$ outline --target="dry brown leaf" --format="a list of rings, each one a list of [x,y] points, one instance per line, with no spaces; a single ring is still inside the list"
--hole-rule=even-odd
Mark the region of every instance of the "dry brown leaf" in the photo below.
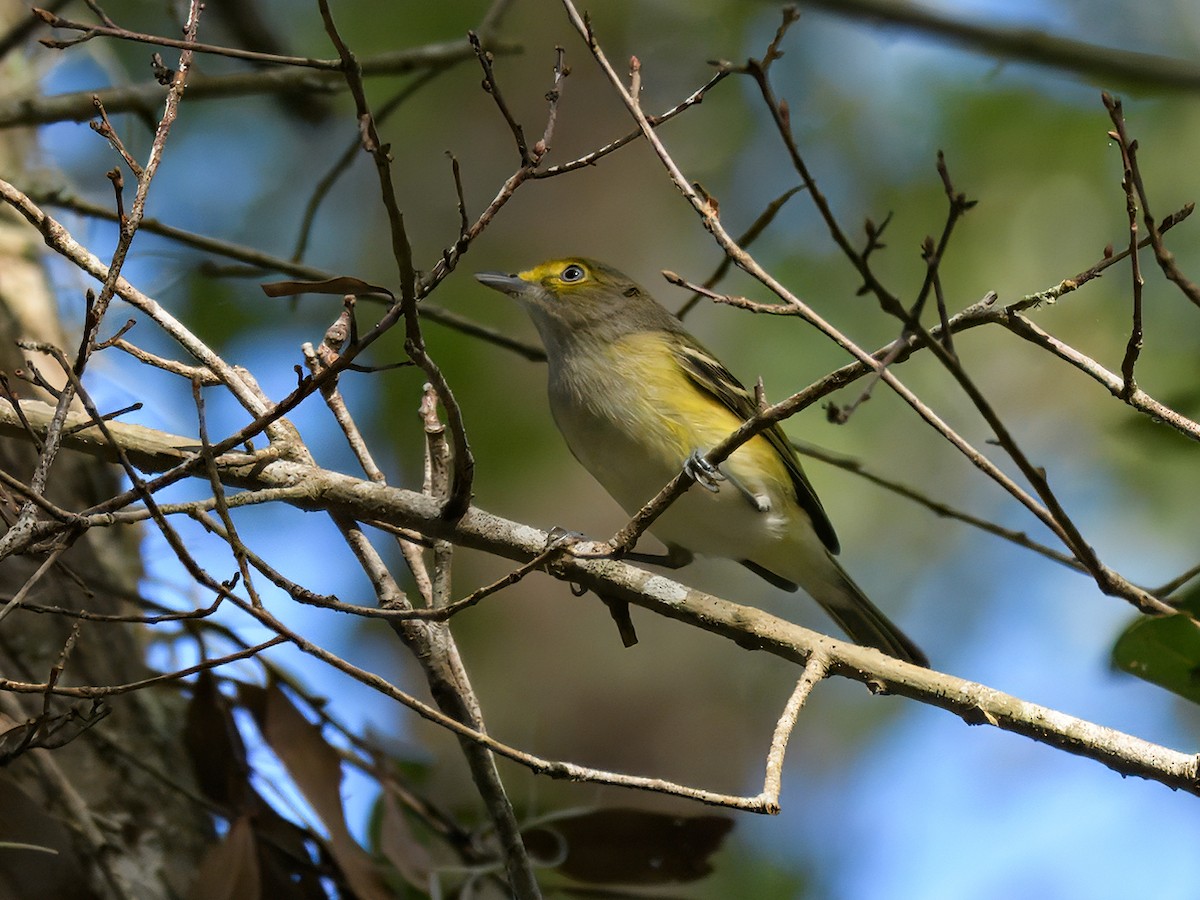
[[[232,821],[225,838],[209,849],[200,864],[188,900],[240,900],[262,896],[256,839],[249,817],[242,816]]]
[[[382,797],[382,809],[379,830],[379,850],[407,883],[421,890],[428,889],[429,877],[433,864],[428,849],[416,838],[406,817],[393,796],[385,790]]]
[[[228,699],[220,693],[215,680],[208,671],[200,673],[192,688],[192,697],[187,709],[184,733],[185,744],[195,770],[197,782],[206,797],[231,814],[237,814],[251,808],[249,772],[245,746],[236,727]]]
[[[526,844],[537,859],[552,861],[559,872],[580,881],[604,884],[650,885],[695,881],[711,873],[709,858],[720,846],[733,824],[731,818],[719,816],[682,816],[625,808],[594,810],[553,820],[525,833]]]
[[[372,859],[353,838],[345,821],[340,791],[341,779],[341,760],[336,750],[326,742],[319,728],[304,717],[275,683],[265,688],[244,684],[240,686],[240,696],[244,705],[251,711],[266,742],[283,763],[296,784],[326,827],[329,852],[341,870],[347,882],[359,900],[387,900],[391,897]]]

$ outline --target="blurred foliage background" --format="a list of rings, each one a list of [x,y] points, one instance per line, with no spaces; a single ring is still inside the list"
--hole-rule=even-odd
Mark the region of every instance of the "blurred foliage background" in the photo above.
[[[1120,93],[1158,217],[1197,198],[1200,113],[1196,95],[1100,81],[978,53],[911,31],[804,9],[772,74],[812,171],[849,231],[892,215],[877,270],[902,298],[911,300],[924,274],[918,243],[941,228],[947,205],[933,161],[941,148],[956,187],[980,202],[958,229],[941,271],[952,313],[993,290],[1007,303],[1076,274],[1128,239],[1119,158],[1098,92]],[[992,729],[972,729],[938,711],[830,681],[817,690],[792,741],[779,818],[741,817],[710,878],[685,890],[688,897],[1189,897],[1200,879],[1194,800]],[[757,792],[771,729],[797,674],[791,666],[634,610],[642,643],[623,650],[603,605],[539,574],[457,618],[454,624],[493,735],[537,754],[731,791]],[[924,647],[938,668],[1181,750],[1196,745],[1196,708],[1109,668],[1109,650],[1133,612],[1082,576],[815,462],[807,468],[841,534],[845,567]],[[1161,584],[1196,562],[1196,449],[1116,402],[1094,383],[999,329],[981,328],[956,339],[964,363],[1060,494],[1103,560],[1138,584]],[[531,343],[536,335],[519,310],[473,282],[471,271],[520,269],[558,254],[594,255],[630,273],[674,309],[688,298],[659,277],[664,268],[700,282],[721,256],[647,148],[637,141],[589,169],[524,185],[430,302]],[[357,136],[350,99],[333,93],[320,117],[297,117],[271,97],[185,102],[147,211],[170,224],[288,257],[313,187]],[[512,519],[606,536],[622,524],[621,512],[571,459],[548,417],[541,364],[431,322],[426,339],[461,402],[478,464],[476,504]],[[458,234],[448,150],[459,160],[471,217],[484,208],[520,160],[471,58],[434,76],[380,126],[395,156],[396,186],[419,268],[429,269]],[[253,279],[212,272],[214,257],[141,233],[125,273],[279,397],[294,383],[300,341],[318,341],[338,309],[333,297],[265,300]],[[773,3],[607,0],[591,9],[596,35],[613,61],[640,58],[647,111],[672,107],[711,76],[709,60],[760,57],[781,19]],[[520,50],[496,54],[497,79],[528,135],[541,135],[556,44],[570,64],[549,163],[562,163],[630,131],[631,123],[554,1],[515,0],[498,33]],[[719,199],[722,218],[735,235],[796,180],[751,81],[733,76],[660,133],[686,174]],[[1046,541],[1052,538],[882,388],[844,427],[830,425],[815,407],[787,422],[791,435],[855,457],[872,470]],[[1104,46],[1195,59],[1200,9],[1188,0],[979,2],[939,4],[977,22],[1038,29]],[[886,344],[899,328],[864,297],[804,194],[796,195],[752,250],[768,269],[865,348]],[[701,304],[688,325],[748,383],[761,375],[769,398],[780,399],[847,361],[843,352],[797,322]],[[359,727],[393,743],[435,797],[469,811],[477,802],[452,740],[403,711],[284,650],[275,657]],[[317,213],[306,262],[382,284],[397,283],[373,170],[361,153]],[[323,519],[264,507],[237,514],[247,543],[299,583],[363,601],[370,590]],[[1137,374],[1142,387],[1193,417],[1200,411],[1198,315],[1145,255],[1147,343]],[[342,386],[395,485],[420,486],[419,372],[404,369],[347,378]],[[484,16],[486,2],[377,4],[346,0],[334,8],[344,36],[359,58],[429,42],[458,40]],[[1131,276],[1124,266],[1033,316],[1040,325],[1116,371],[1127,336]],[[109,205],[112,151],[81,122],[42,128],[36,162],[46,183]],[[290,605],[278,595],[272,607],[329,648],[418,692],[419,681],[386,628]],[[173,432],[195,433],[186,388],[104,354],[91,374],[107,403],[146,402],[141,421]],[[148,48],[97,40],[61,54],[37,53],[49,94],[145,79]],[[705,813],[665,799],[535,779],[504,765],[513,801],[530,818],[569,807],[622,804]],[[729,562],[699,562],[677,575],[687,583],[828,631],[812,604],[769,588]],[[990,438],[982,421],[933,360],[916,357],[898,375],[978,447]],[[289,53],[333,57],[313,5],[278,0],[259,4]],[[326,412],[314,401],[294,417],[322,465],[356,471]],[[177,23],[161,4],[113,1],[104,8],[127,28],[172,35]],[[148,593],[179,604],[185,577],[150,536]],[[455,577],[461,594],[507,570],[507,563],[460,552]],[[113,226],[64,213],[75,235],[102,255],[114,242]],[[1167,238],[1186,273],[1200,273],[1193,222]],[[79,317],[80,275],[54,264],[68,316]],[[346,785],[360,835],[374,798],[365,778]],[[127,114],[115,120],[134,156],[144,156],[151,134]],[[414,82],[408,75],[368,80],[375,107]],[[234,43],[213,1],[201,39]],[[214,400],[212,431],[237,427],[241,413]],[[374,363],[403,358],[400,334],[375,345]],[[154,648],[163,666],[185,661],[190,650],[165,643]],[[722,289],[767,300],[754,284],[733,275]],[[196,68],[207,75],[242,67],[204,56]],[[166,350],[147,327],[130,335],[151,349]]]

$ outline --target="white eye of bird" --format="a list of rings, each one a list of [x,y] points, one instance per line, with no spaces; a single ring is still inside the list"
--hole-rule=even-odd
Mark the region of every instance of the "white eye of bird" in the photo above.
[[[582,281],[586,274],[584,269],[580,265],[572,264],[564,268],[560,276],[561,280],[568,283]]]

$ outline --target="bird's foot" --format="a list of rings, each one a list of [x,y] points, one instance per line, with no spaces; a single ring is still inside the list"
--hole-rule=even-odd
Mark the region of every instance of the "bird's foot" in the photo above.
[[[569,530],[555,525],[547,534],[545,550],[563,550],[578,558],[607,558],[614,555],[615,549],[610,542],[602,541],[595,541],[582,532]]]
[[[569,530],[559,526],[555,526],[548,530],[545,545],[546,550],[570,547],[578,543],[588,540],[587,536],[582,532]]]
[[[696,449],[688,456],[683,467],[685,472],[700,485],[711,492],[716,493],[720,490],[720,482],[726,480],[725,474],[716,466],[709,462],[701,451]]]
[[[545,547],[546,551],[561,550],[577,557],[590,558],[607,558],[614,556],[616,548],[609,542],[592,541],[582,532],[569,530],[556,526],[548,532]],[[617,626],[623,645],[628,648],[638,643],[638,639],[627,601],[602,594],[598,594],[605,604]],[[583,596],[588,590],[581,585],[570,583],[570,589],[572,594],[578,597]]]

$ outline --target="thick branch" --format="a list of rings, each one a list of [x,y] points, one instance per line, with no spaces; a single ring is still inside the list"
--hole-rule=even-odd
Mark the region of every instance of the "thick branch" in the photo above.
[[[629,602],[733,640],[740,645],[801,663],[817,652],[828,657],[830,673],[953,712],[972,724],[989,724],[1100,762],[1123,775],[1136,775],[1200,796],[1200,761],[1195,757],[1019,699],[973,682],[903,663],[872,649],[838,641],[764,613],[687,587],[667,578],[615,560],[568,557],[556,563],[554,574],[604,595]],[[386,521],[464,546],[523,563],[546,549],[546,532],[472,508],[458,521],[446,521],[435,498],[295,462],[274,459],[257,466],[243,455],[230,461],[216,460],[222,481],[230,487],[273,491],[275,497],[301,509],[333,511],[359,519]],[[107,427],[134,463],[151,471],[165,471],[194,454],[199,441],[122,423],[110,423]],[[63,445],[111,460],[116,454],[80,412],[69,415]],[[12,406],[0,402],[0,435],[31,440]],[[28,400],[21,408],[36,433],[43,433],[53,414],[52,406]]]

